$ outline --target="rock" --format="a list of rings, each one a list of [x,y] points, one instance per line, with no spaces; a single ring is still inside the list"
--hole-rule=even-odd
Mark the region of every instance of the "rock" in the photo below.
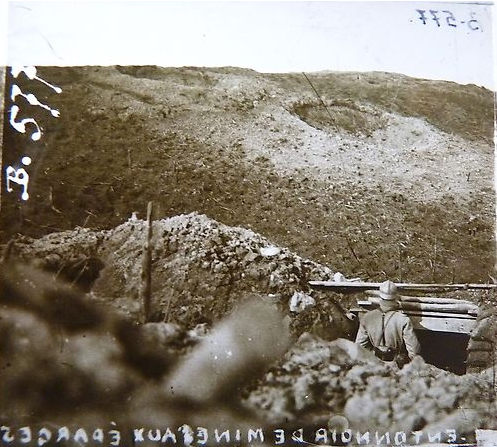
[[[479,341],[484,340],[493,340],[497,331],[496,324],[497,317],[492,316],[483,319],[479,321],[477,326],[473,330],[471,335],[472,339]]]
[[[300,312],[310,306],[315,306],[316,302],[314,298],[302,292],[295,292],[292,296],[289,303],[289,307],[291,312]]]
[[[62,261],[62,257],[59,254],[55,253],[50,253],[45,257],[44,262],[45,266],[49,269],[54,269],[59,268],[60,265]]]
[[[260,251],[261,255],[267,257],[271,257],[279,254],[281,250],[277,247],[273,245],[269,245],[260,249]]]
[[[214,273],[220,273],[223,269],[223,264],[218,262],[218,263],[213,264],[213,265],[212,269]]]
[[[308,332],[303,332],[298,339],[297,344],[299,345],[303,345],[307,343],[312,343],[319,339],[316,337]]]
[[[245,263],[250,263],[256,260],[259,256],[260,255],[254,252],[251,251],[245,255],[243,259]]]
[[[198,324],[192,329],[188,331],[188,336],[193,340],[199,340],[207,336],[209,332],[209,327],[207,323],[201,323],[199,324]]]
[[[304,410],[306,408],[316,403],[313,388],[317,380],[316,374],[308,374],[301,375],[297,377],[293,386],[293,390],[295,405],[295,409],[298,411]]]
[[[350,424],[346,417],[342,415],[333,415],[328,421],[328,429],[333,431],[334,429],[337,433],[341,433],[346,430],[349,429]]]
[[[443,432],[448,428],[455,430],[459,436],[470,433],[474,433],[475,428],[483,426],[481,414],[475,409],[469,408],[458,409],[450,414],[445,415],[432,422],[423,428],[423,430],[431,433],[435,433],[440,431]]]
[[[286,420],[293,420],[296,416],[290,409],[292,405],[290,401],[290,394],[284,389],[280,387],[266,387],[259,393],[251,393],[246,400],[246,405],[251,408],[257,408],[259,412],[263,414],[266,421],[270,424],[276,424]]]
[[[343,361],[347,358],[354,363],[358,361],[365,362],[371,362],[379,364],[381,362],[372,352],[367,350],[356,343],[349,340],[343,339],[337,339],[331,343],[333,353],[336,353],[336,357],[340,357]],[[338,358],[335,360],[339,360]]]
[[[162,322],[153,323],[153,322],[144,324],[141,328],[141,332],[146,343],[152,345],[163,347],[167,346],[171,341],[179,337],[181,332],[181,328],[178,324]]]
[[[332,373],[336,373],[340,372],[341,368],[339,365],[331,364],[328,367],[328,368]]]
[[[380,430],[388,428],[389,406],[389,399],[385,398],[376,398],[367,393],[356,395],[347,401],[344,410],[344,415],[345,417],[353,427],[360,427],[360,429],[364,431],[369,430]]]

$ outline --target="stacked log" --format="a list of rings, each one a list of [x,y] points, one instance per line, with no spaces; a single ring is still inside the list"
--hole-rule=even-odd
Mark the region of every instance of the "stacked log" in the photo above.
[[[450,298],[430,297],[424,297],[404,296],[400,295],[400,308],[405,311],[434,312],[454,314],[468,314],[476,317],[478,310],[478,306],[469,301]],[[380,298],[372,295],[367,302],[374,304],[379,304]],[[365,305],[366,302],[359,302],[359,304],[364,303]]]

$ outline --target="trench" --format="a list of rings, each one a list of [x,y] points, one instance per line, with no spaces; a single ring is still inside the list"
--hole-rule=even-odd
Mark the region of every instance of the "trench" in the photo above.
[[[463,333],[441,332],[425,330],[415,331],[421,346],[421,355],[426,362],[439,368],[459,375],[464,375],[467,371],[468,345],[471,335]]]
[[[468,347],[470,339],[470,334],[462,333],[442,332],[427,330],[415,330],[415,332],[421,347],[420,355],[426,362],[438,368],[458,375],[463,375],[467,373],[468,359]]]
[[[476,316],[463,316],[458,314],[452,315],[436,316],[432,315],[428,316],[412,312],[406,312],[411,320],[417,337],[421,347],[420,355],[426,362],[440,369],[459,375],[463,375],[469,372],[484,370],[492,365],[492,360],[488,349],[483,349],[475,344],[471,337],[472,330],[476,325]],[[355,308],[350,310],[357,315],[364,312],[364,309]]]

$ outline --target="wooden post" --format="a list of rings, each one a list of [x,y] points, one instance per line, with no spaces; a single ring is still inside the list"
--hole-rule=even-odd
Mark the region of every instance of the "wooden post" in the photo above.
[[[151,304],[151,253],[152,249],[151,245],[152,237],[152,222],[153,202],[149,201],[147,208],[147,232],[144,247],[142,260],[141,283],[140,296],[143,304],[144,322],[148,322],[150,320]]]
[[[129,147],[127,150],[127,155],[128,167],[131,172],[132,169],[132,165],[131,150]]]
[[[0,263],[5,264],[8,262],[12,252],[14,244],[14,240],[12,237],[7,244],[6,246],[1,260]]]

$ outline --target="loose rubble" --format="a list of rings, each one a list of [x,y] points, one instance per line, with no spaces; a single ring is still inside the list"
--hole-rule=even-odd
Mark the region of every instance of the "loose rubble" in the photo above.
[[[310,292],[308,281],[312,279],[330,279],[333,275],[331,269],[300,257],[283,247],[277,247],[265,238],[249,230],[225,226],[203,215],[192,213],[153,222],[152,280],[153,316],[155,321],[173,322],[190,330],[199,324],[211,324],[222,317],[238,303],[254,296],[264,296],[288,311],[288,304],[292,296],[301,297]],[[37,265],[50,267],[49,261],[55,256],[60,260],[59,264],[72,261],[76,256],[100,260],[104,266],[90,293],[100,302],[113,307],[131,317],[139,319],[141,314],[141,304],[139,300],[141,269],[141,257],[146,233],[144,220],[131,219],[116,228],[106,231],[96,231],[80,228],[70,232],[55,233],[36,240],[24,238],[16,242],[16,249],[25,260],[37,258]],[[326,338],[331,339],[353,333],[354,325],[332,298],[320,300],[313,314],[313,323],[318,318],[320,325],[335,333]],[[299,331],[311,329],[303,321],[308,313],[299,317]],[[333,324],[324,313],[334,308]],[[316,299],[308,296],[306,303]],[[307,304],[300,306],[303,311]]]
[[[495,405],[492,384],[485,375],[474,375],[458,376],[438,369],[425,363],[421,357],[417,357],[401,370],[376,358],[373,354],[352,342],[344,339],[328,342],[309,334],[304,334],[279,364],[268,372],[257,387],[246,398],[246,405],[259,411],[274,424],[280,424],[287,420],[295,420],[306,426],[319,426],[328,427],[330,419],[334,416],[345,417],[351,429],[366,431],[410,432],[435,427],[439,421],[451,421],[446,425],[440,424],[442,429],[451,428],[462,436],[470,436],[475,427],[497,427],[494,415]],[[460,408],[473,410],[466,415],[460,412]]]
[[[270,426],[339,427],[343,429],[403,432],[452,429],[470,441],[475,427],[497,428],[492,370],[474,371],[462,377],[438,369],[417,358],[401,370],[381,361],[349,340],[355,326],[337,301],[309,291],[307,280],[333,278],[333,270],[298,256],[247,229],[228,227],[194,212],[154,222],[152,264],[154,321],[142,325],[139,295],[141,259],[146,223],[134,218],[113,229],[101,231],[78,228],[72,231],[51,234],[39,239],[20,238],[15,241],[12,255],[47,272],[31,275],[29,268],[18,272],[30,285],[21,290],[10,289],[10,301],[3,297],[0,322],[2,383],[0,397],[0,420],[28,420],[39,415],[66,423],[92,424],[119,414],[124,424],[178,425],[187,421],[213,427],[220,416],[230,426],[246,427],[251,422]],[[68,262],[88,272],[84,277],[76,271],[65,276],[79,287],[76,316],[87,310],[95,322],[74,320],[80,325],[71,329],[71,321],[59,322],[60,312],[51,312],[11,297],[12,293],[40,294],[40,302],[57,307],[58,288],[48,284]],[[469,347],[484,339],[495,340],[495,313],[490,306],[483,311]],[[218,356],[226,357],[228,369],[216,362]],[[293,336],[293,346],[278,360]],[[258,345],[247,344],[246,338],[258,338]],[[67,305],[73,306],[72,295],[65,294]],[[243,407],[247,412],[243,417],[239,411]],[[182,405],[171,404],[181,398]]]

